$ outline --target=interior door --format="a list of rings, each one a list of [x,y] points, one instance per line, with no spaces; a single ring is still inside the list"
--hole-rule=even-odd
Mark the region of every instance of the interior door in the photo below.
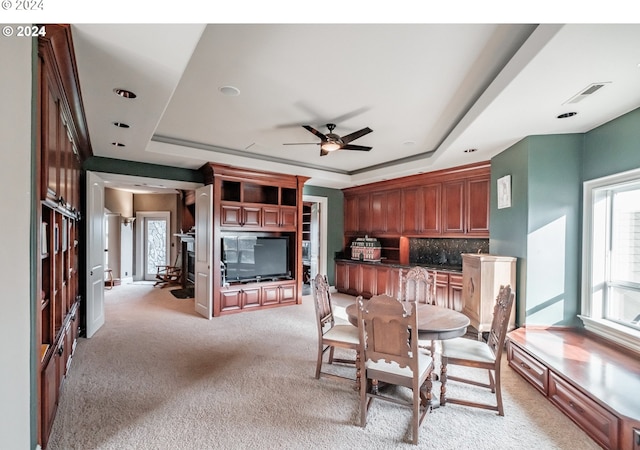
[[[213,272],[212,268],[213,256],[213,244],[212,239],[213,229],[212,225],[213,213],[213,185],[207,185],[196,189],[195,230],[195,263],[194,267],[195,277],[195,310],[200,314],[206,318],[211,319],[213,314],[213,304],[212,300],[213,290]]]
[[[86,180],[87,202],[87,269],[86,278],[87,282],[86,321],[86,338],[92,337],[95,333],[105,322],[104,301],[104,251],[105,247],[104,210],[104,181],[95,173],[88,171]]]

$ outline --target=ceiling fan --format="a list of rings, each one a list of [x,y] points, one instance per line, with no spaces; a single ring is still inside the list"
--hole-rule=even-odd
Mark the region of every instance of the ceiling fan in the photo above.
[[[317,136],[321,139],[320,143],[314,145],[320,145],[320,156],[328,155],[331,152],[339,150],[347,150],[368,151],[372,149],[372,147],[349,144],[353,141],[373,131],[373,130],[368,127],[341,137],[333,132],[336,126],[335,124],[330,123],[325,125],[330,132],[326,135],[308,125],[302,125],[305,129]],[[286,145],[303,145],[298,143],[283,144]]]

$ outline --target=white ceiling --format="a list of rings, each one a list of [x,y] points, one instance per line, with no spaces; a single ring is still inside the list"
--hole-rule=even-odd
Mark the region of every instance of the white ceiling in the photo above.
[[[308,184],[340,188],[490,159],[527,135],[583,133],[640,106],[640,25],[545,24],[541,25],[511,24],[229,24],[199,25],[94,24],[71,26],[81,88],[93,152],[97,156],[195,169],[208,161],[312,177]],[[368,126],[373,132],[351,143],[374,147],[370,152],[342,150],[320,157],[318,138],[300,126],[309,125],[325,133],[327,123],[336,123],[336,134],[345,135]],[[605,86],[576,104],[568,101],[596,82]],[[138,94],[134,100],[115,96],[114,88],[126,88]],[[218,90],[224,85],[238,88],[240,96],[225,96]],[[573,118],[557,119],[559,113],[578,112]],[[113,178],[113,184],[127,185],[127,177]],[[127,122],[129,129],[115,128],[113,122]],[[124,143],[126,147],[113,147],[112,142]],[[307,145],[282,145],[286,143],[311,143]]]

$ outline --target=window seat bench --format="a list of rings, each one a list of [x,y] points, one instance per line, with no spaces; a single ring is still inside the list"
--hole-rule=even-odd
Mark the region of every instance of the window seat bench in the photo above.
[[[507,337],[507,355],[509,366],[522,376],[605,449],[640,450],[640,356],[606,341],[593,334],[578,328],[554,327],[522,327],[510,332]]]

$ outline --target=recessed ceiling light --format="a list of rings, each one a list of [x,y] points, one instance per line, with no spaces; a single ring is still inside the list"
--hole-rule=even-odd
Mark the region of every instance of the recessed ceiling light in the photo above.
[[[223,86],[219,88],[219,90],[223,95],[230,96],[237,96],[240,94],[240,90],[237,88],[233,86]]]
[[[116,147],[125,147],[125,144],[118,142],[112,142],[112,145]]]
[[[124,98],[131,99],[133,99],[137,97],[137,95],[131,91],[125,89],[119,88],[114,88],[114,93]]]
[[[113,122],[113,125],[117,127],[124,128],[130,128],[130,126],[129,125],[125,123],[119,122],[115,121],[117,122]]]
[[[576,112],[566,112],[568,113],[564,113],[557,116],[557,118],[561,119],[566,118],[568,118],[576,115],[578,113]]]
[[[468,148],[470,149],[465,149],[464,152],[467,153],[471,153],[477,151],[477,149],[475,148]]]

